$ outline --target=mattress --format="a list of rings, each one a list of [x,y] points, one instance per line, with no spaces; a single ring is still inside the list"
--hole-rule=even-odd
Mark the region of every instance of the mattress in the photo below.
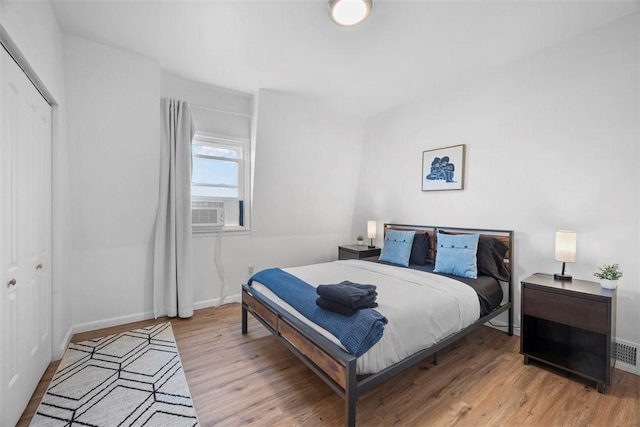
[[[475,279],[462,277],[441,273],[434,273],[440,275],[448,277],[462,282],[473,288],[477,295],[479,300],[481,312],[481,316],[487,315],[501,305],[504,296],[502,288],[499,281],[493,277],[480,275]],[[433,273],[434,264],[428,262],[426,265],[410,264],[407,268]],[[372,258],[372,262],[382,263],[388,265],[392,264]]]
[[[357,374],[369,374],[376,373],[423,349],[431,346],[475,322],[480,316],[480,306],[478,295],[474,289],[461,281],[433,273],[359,260],[343,260],[326,263],[283,269],[313,286],[336,283],[346,280],[358,283],[373,284],[377,286],[378,298],[378,309],[388,320],[383,337],[368,351],[357,359]],[[259,292],[340,347],[343,347],[335,337],[303,316],[260,283],[254,281],[251,286]]]

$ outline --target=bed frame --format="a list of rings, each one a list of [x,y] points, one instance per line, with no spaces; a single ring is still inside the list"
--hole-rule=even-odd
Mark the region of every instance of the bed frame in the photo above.
[[[390,366],[375,374],[363,376],[356,376],[356,357],[348,353],[274,303],[267,297],[247,285],[242,285],[242,335],[247,334],[248,311],[317,375],[345,400],[345,425],[356,426],[356,404],[358,396],[366,392],[408,368],[432,356],[437,365],[437,352],[456,341],[505,311],[509,311],[507,331],[509,336],[513,335],[513,230],[495,230],[392,224],[384,224],[384,233],[391,229],[402,230],[414,230],[429,233],[431,237],[431,246],[428,259],[435,260],[436,246],[435,237],[439,230],[455,233],[475,233],[496,238],[508,245],[509,249],[503,261],[510,274],[511,278],[506,287],[506,297],[498,308],[457,333]]]

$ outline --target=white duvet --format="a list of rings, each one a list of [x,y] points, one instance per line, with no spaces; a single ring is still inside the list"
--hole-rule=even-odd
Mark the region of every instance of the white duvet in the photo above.
[[[378,294],[377,301],[379,305],[376,309],[388,319],[383,336],[370,350],[358,358],[357,365],[358,374],[375,373],[406,358],[416,352],[432,345],[475,322],[480,317],[480,307],[477,293],[469,286],[456,280],[430,273],[359,260],[345,260],[283,269],[315,287],[321,284],[334,284],[346,280],[359,283],[376,285]],[[254,281],[251,285],[260,292],[339,346],[343,348],[338,339],[303,316],[261,284]]]

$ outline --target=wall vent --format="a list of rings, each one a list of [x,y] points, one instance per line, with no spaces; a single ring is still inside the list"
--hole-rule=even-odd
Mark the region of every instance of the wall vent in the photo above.
[[[618,342],[614,342],[614,358],[617,360],[632,366],[637,366],[637,348],[631,345],[626,344]]]

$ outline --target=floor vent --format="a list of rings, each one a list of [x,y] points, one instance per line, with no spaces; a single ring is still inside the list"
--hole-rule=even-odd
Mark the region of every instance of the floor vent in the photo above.
[[[614,342],[614,358],[617,360],[632,366],[637,366],[637,349],[636,347],[618,342]]]

